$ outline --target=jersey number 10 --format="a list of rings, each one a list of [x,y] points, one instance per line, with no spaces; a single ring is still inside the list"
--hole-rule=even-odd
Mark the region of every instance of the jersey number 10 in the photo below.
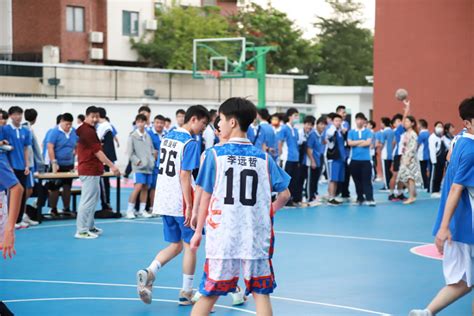
[[[240,172],[240,195],[239,199],[241,204],[247,206],[253,206],[256,204],[256,200],[258,181],[258,175],[256,171],[251,169],[245,169]],[[230,167],[225,173],[227,179],[226,188],[226,195],[224,199],[224,204],[230,205],[234,205],[233,188],[234,168]],[[251,198],[246,198],[247,186],[247,179],[249,176],[251,179]]]

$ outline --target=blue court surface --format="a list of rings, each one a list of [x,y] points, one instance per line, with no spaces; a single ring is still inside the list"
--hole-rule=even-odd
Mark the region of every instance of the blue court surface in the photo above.
[[[439,200],[431,200],[423,192],[416,204],[409,206],[387,202],[385,194],[377,194],[377,208],[349,206],[335,207],[324,206],[301,209],[295,208],[280,210],[275,219],[276,239],[274,265],[278,286],[272,298],[274,315],[407,315],[410,309],[424,307],[444,284],[441,261],[423,257],[410,253],[411,248],[432,242],[431,231],[437,211]],[[161,219],[141,220],[98,220],[98,226],[104,229],[104,236],[95,240],[77,240],[73,238],[75,227],[75,221],[46,222],[37,227],[17,232],[17,255],[13,260],[0,262],[0,297],[16,315],[189,315],[191,307],[179,307],[177,303],[178,292],[182,282],[181,256],[166,266],[157,274],[152,305],[145,305],[137,297],[135,283],[136,270],[147,267],[159,249],[164,247]],[[231,308],[231,297],[224,297],[219,300],[215,315],[237,315],[256,314],[252,297],[243,307]],[[444,311],[441,315],[470,315],[472,296],[468,295]],[[202,274],[204,251],[199,249],[195,287],[199,284]],[[123,190],[124,209],[129,190]]]

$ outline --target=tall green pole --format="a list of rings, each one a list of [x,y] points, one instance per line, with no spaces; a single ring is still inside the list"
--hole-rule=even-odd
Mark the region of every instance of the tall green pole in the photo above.
[[[258,87],[258,99],[257,108],[260,109],[264,109],[266,106],[266,55],[265,53],[261,53],[257,47],[257,53],[256,68]]]

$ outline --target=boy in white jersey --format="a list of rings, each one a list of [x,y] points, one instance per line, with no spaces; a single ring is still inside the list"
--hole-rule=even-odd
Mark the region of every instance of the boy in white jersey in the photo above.
[[[473,225],[474,197],[474,98],[470,98],[463,101],[459,107],[459,112],[466,129],[465,133],[459,137],[452,151],[452,155],[445,176],[438,215],[433,232],[437,249],[443,255],[443,269],[446,285],[424,310],[412,310],[408,315],[413,316],[433,316],[454,302],[472,291],[474,284],[474,229]],[[467,310],[464,315],[468,314]]]
[[[153,213],[162,215],[165,241],[170,243],[168,247],[159,252],[148,268],[137,272],[137,284],[139,296],[145,304],[150,304],[152,299],[152,287],[158,270],[184,250],[183,263],[183,287],[180,292],[179,305],[191,305],[193,293],[192,289],[196,262],[196,254],[190,250],[189,243],[194,232],[190,227],[193,205],[192,171],[200,166],[197,153],[200,149],[193,136],[202,132],[208,123],[209,119],[209,111],[201,105],[190,106],[185,115],[184,125],[175,129],[167,134],[161,144],[159,156],[160,157],[158,175],[156,186]]]
[[[219,296],[228,294],[236,290],[241,265],[246,285],[246,294],[252,293],[255,299],[258,315],[272,315],[272,310],[269,295],[276,286],[271,260],[273,252],[273,214],[285,205],[290,196],[288,188],[290,178],[274,161],[268,154],[257,148],[246,138],[246,132],[256,116],[256,109],[252,102],[241,98],[230,98],[223,103],[219,109],[221,121],[219,125],[222,136],[230,139],[227,143],[210,149],[200,170],[197,183],[203,189],[201,197],[197,226],[191,242],[192,249],[196,251],[202,239],[202,230],[206,222],[206,260],[203,278],[199,290],[202,296],[193,308],[192,315],[208,315]],[[271,202],[271,191],[279,192],[275,202]]]

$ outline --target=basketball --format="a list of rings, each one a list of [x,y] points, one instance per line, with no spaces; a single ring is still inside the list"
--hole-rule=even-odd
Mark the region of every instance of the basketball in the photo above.
[[[397,90],[395,94],[396,99],[400,101],[404,101],[408,97],[408,93],[406,89],[401,88]]]

